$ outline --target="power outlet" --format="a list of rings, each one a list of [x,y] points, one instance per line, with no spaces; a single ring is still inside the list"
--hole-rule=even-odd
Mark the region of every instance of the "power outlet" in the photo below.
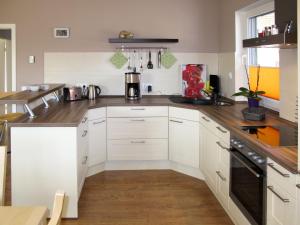
[[[145,83],[141,86],[143,86],[143,91],[146,93],[151,93],[153,91],[153,87],[152,84],[148,83]]]

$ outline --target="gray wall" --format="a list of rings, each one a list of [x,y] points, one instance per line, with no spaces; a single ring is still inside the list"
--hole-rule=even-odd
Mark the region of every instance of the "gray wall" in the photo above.
[[[108,38],[117,36],[119,31],[123,29],[128,29],[134,32],[137,37],[160,37],[179,38],[181,43],[172,45],[172,50],[178,52],[193,52],[214,53],[219,51],[219,17],[218,12],[220,0],[116,0],[91,0],[87,1],[79,0],[55,0],[47,1],[29,0],[25,1],[13,0],[1,0],[0,15],[0,23],[12,23],[16,24],[17,34],[17,83],[18,87],[22,84],[43,82],[43,53],[46,51],[109,51],[113,49],[112,45],[108,43]],[[71,27],[71,39],[53,39],[53,27],[65,27]],[[36,64],[28,64],[28,55],[36,55]]]
[[[219,25],[220,29],[219,30],[219,51],[224,53],[225,52],[234,52],[235,50],[235,11],[253,3],[257,1],[258,0],[221,0],[219,6]]]

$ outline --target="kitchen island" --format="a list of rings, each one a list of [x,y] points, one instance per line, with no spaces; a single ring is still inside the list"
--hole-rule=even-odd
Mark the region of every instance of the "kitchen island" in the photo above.
[[[163,169],[170,169],[206,180],[212,189],[216,178],[215,170],[212,170],[213,177],[211,183],[206,173],[208,160],[215,160],[219,157],[226,162],[224,171],[228,172],[229,154],[226,150],[230,145],[230,135],[237,136],[250,146],[258,150],[262,154],[280,165],[291,174],[298,174],[297,155],[297,146],[277,147],[272,147],[261,142],[241,129],[241,126],[261,125],[284,126],[296,128],[295,124],[279,118],[278,114],[272,111],[267,112],[266,120],[258,122],[244,120],[241,111],[247,105],[243,103],[238,103],[231,106],[208,106],[179,104],[171,102],[167,96],[151,96],[145,97],[138,101],[129,101],[122,97],[99,97],[92,101],[86,100],[71,102],[65,102],[49,101],[50,108],[40,106],[33,110],[37,118],[29,118],[25,115],[9,124],[11,132],[12,170],[12,204],[43,204],[51,208],[53,192],[57,189],[64,189],[68,196],[68,202],[64,211],[63,217],[78,218],[78,208],[77,204],[86,176],[93,175],[105,170]],[[229,174],[224,172],[226,179],[221,176],[225,186],[215,193],[226,191],[220,194],[227,202],[229,187]],[[221,156],[213,156],[210,151],[203,153],[205,148],[217,148]],[[203,145],[206,139],[212,139],[211,145]],[[206,130],[210,130],[211,136],[206,136]],[[222,206],[226,209],[226,203]]]

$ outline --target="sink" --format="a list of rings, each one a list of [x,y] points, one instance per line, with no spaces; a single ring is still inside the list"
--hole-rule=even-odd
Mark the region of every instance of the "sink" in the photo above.
[[[168,98],[170,99],[169,100],[175,103],[187,104],[202,105],[212,105],[213,103],[213,101],[209,99],[200,98],[192,99],[194,98],[189,98],[181,96],[172,96]]]
[[[194,98],[189,98],[181,96],[173,96],[169,97],[169,100],[175,103],[187,104],[202,105],[208,105],[225,106],[231,106],[234,104],[231,102],[222,100],[218,101],[215,103],[210,99],[199,98],[193,99]]]
[[[231,106],[234,104],[232,102],[226,101],[217,101],[215,104],[215,105],[220,106]]]

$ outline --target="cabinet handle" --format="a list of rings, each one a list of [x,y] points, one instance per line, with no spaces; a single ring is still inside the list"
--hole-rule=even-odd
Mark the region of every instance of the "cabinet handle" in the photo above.
[[[216,144],[223,149],[229,151],[229,148],[225,147],[218,141],[217,140]]]
[[[297,184],[296,186],[299,190],[300,188],[300,184]]]
[[[287,203],[291,201],[288,199],[286,199],[282,197],[274,190],[273,186],[269,186],[267,187],[274,195],[275,193],[275,197],[276,195],[282,202]]]
[[[82,120],[82,123],[85,123],[86,122],[88,118],[87,117],[83,117],[85,118]]]
[[[226,181],[226,178],[222,175],[220,171],[216,171],[216,173],[220,178],[222,181]]]
[[[202,119],[206,121],[206,122],[210,122],[210,120],[203,116],[202,115]]]
[[[85,131],[83,132],[82,137],[85,137],[87,135],[88,131],[87,130],[83,130]]]
[[[145,108],[131,108],[131,110],[145,110]]]
[[[217,128],[216,126],[217,129],[223,133],[227,133],[227,131],[222,129],[222,128],[218,126]]]
[[[88,157],[89,156],[85,156],[83,161],[82,162],[83,165],[87,163]]]
[[[105,122],[105,120],[104,120],[97,122],[93,122],[94,125],[100,124]]]
[[[275,167],[273,163],[268,163],[268,166],[274,170],[275,171],[282,176],[286,178],[290,177],[290,175],[288,174],[286,174],[282,172]]]
[[[145,122],[145,119],[134,119],[132,120],[130,121],[132,122]]]
[[[170,118],[170,122],[181,123],[182,125],[183,121],[171,120]]]
[[[145,141],[131,141],[131,144],[145,144],[147,142]]]

